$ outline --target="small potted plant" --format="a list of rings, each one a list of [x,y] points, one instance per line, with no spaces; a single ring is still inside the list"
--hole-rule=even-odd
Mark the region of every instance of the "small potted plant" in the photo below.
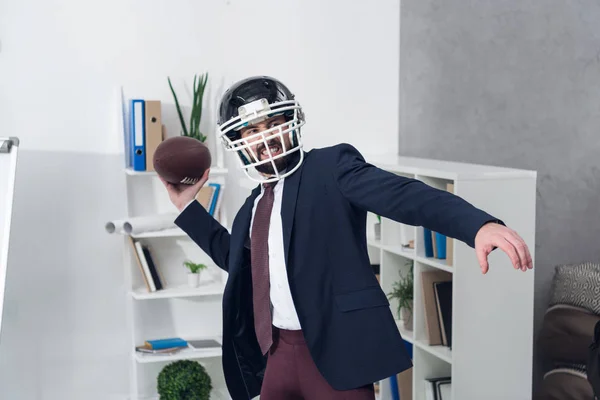
[[[200,278],[200,272],[208,267],[204,264],[194,263],[188,260],[187,260],[182,264],[189,269],[188,278],[188,283],[190,287],[195,288],[199,286]]]
[[[413,327],[413,288],[414,284],[413,269],[413,265],[412,261],[409,261],[410,265],[410,271],[404,278],[401,273],[399,281],[395,282],[392,287],[392,291],[388,295],[388,299],[397,299],[398,303],[397,314],[399,318],[403,323],[404,329],[412,331]]]
[[[188,360],[178,360],[167,365],[162,369],[157,378],[157,390],[161,400],[179,400],[184,399],[209,400],[212,387],[212,382],[210,376],[202,365],[196,361]]]

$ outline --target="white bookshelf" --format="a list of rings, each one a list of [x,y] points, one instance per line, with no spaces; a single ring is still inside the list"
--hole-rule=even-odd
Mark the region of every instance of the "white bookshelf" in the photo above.
[[[122,231],[124,255],[126,303],[130,335],[128,341],[131,349],[130,368],[130,399],[157,398],[156,379],[162,368],[171,362],[187,359],[196,360],[206,367],[213,381],[215,398],[227,399],[220,357],[221,346],[201,350],[187,349],[171,354],[148,354],[136,352],[135,347],[143,344],[145,340],[173,337],[188,339],[212,338],[221,344],[222,332],[222,317],[221,312],[222,296],[226,281],[226,273],[217,267],[212,261],[181,229],[175,227],[169,229],[133,234],[132,238],[149,246],[153,259],[166,283],[165,288],[150,293],[147,289],[126,235]],[[128,217],[176,212],[162,183],[154,172],[144,172],[138,173],[125,169],[124,173],[127,190],[127,201]],[[187,271],[182,263],[187,259],[208,265],[208,269],[202,271],[200,285],[194,289],[187,284]],[[222,193],[227,194],[226,170],[222,168],[213,168],[209,182],[221,183]],[[222,202],[218,218],[223,225],[228,227],[226,202]]]
[[[407,274],[410,269],[409,261],[414,262],[414,283],[413,330],[405,331],[401,322],[397,323],[402,336],[413,346],[412,392],[414,400],[426,400],[424,379],[448,376],[452,379],[452,400],[490,399],[530,399],[532,391],[534,269],[524,272],[515,270],[506,254],[497,248],[488,258],[491,267],[486,275],[482,275],[474,249],[456,240],[452,241],[452,262],[425,257],[423,228],[404,225],[382,217],[380,240],[374,237],[375,214],[368,217],[368,246],[372,264],[380,264],[380,282],[384,292],[389,293],[400,272]],[[398,156],[376,156],[367,158],[368,162],[393,173],[420,180],[434,187],[445,190],[447,182],[454,184],[454,193],[479,208],[502,220],[524,238],[535,260],[536,172],[532,171]],[[446,346],[429,345],[422,294],[421,271],[442,270],[451,274],[453,290],[452,307],[452,351]],[[379,400],[392,400],[389,378],[380,382]],[[410,250],[401,245],[414,238],[415,248]],[[389,306],[397,317],[397,302],[394,298]]]
[[[222,297],[227,277],[226,273],[215,265],[208,255],[179,228],[175,226],[168,229],[132,234],[131,238],[148,246],[165,288],[152,292],[147,289],[126,233],[122,231],[116,233],[122,235],[125,282],[123,296],[129,334],[127,340],[130,351],[129,371],[130,387],[129,400],[158,399],[157,378],[161,370],[170,363],[179,360],[196,360],[204,366],[211,377],[213,388],[211,399],[230,399],[227,392],[221,364],[222,320]],[[135,171],[130,168],[123,168],[127,214],[114,216],[115,220],[141,216],[148,216],[169,213],[178,214],[177,210],[170,200],[167,192],[155,171]],[[200,339],[213,339],[220,345],[204,349],[189,348],[171,354],[150,354],[137,352],[135,348],[147,340],[180,337],[187,340]],[[228,171],[224,166],[223,153],[216,136],[209,136],[206,142],[212,156],[212,165],[208,183],[217,183],[221,185],[221,195],[226,197],[228,193],[227,177]],[[186,260],[208,265],[208,269],[201,272],[200,285],[194,289],[187,284],[187,270],[182,263]],[[229,230],[227,202],[221,200],[217,220]]]

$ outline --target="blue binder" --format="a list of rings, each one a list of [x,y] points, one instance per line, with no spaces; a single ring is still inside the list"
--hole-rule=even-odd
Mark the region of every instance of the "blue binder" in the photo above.
[[[145,104],[144,100],[138,99],[131,100],[130,115],[130,150],[131,152],[130,157],[132,169],[136,171],[146,171],[145,130]]]
[[[432,235],[431,237],[432,232],[431,230],[427,228],[423,228],[424,239],[424,243],[425,257],[434,257]]]
[[[437,255],[439,259],[446,259],[446,236],[437,232],[435,232]]]
[[[392,400],[403,400],[405,399],[400,399],[399,393],[399,389],[397,380],[396,376],[393,376],[389,378],[391,396]]]
[[[209,214],[213,217],[216,210],[216,206],[218,202],[219,194],[221,186],[220,184],[214,183],[209,183],[209,187],[210,186],[214,187],[214,192],[211,203],[209,206]]]

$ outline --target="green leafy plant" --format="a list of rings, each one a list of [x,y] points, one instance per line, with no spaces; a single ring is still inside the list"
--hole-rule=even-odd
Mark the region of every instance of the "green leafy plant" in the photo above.
[[[410,259],[407,263],[408,266],[410,263],[410,272],[405,276],[400,275],[400,279],[392,284],[392,291],[388,295],[388,299],[394,299],[394,298],[398,300],[398,304],[397,313],[400,318],[401,309],[405,308],[412,312],[413,297],[414,277],[414,270],[413,272],[414,264]]]
[[[203,366],[196,361],[188,360],[179,360],[167,365],[162,369],[157,378],[157,390],[161,400],[180,400],[184,399],[197,400],[209,400],[212,387],[212,382],[210,377]]]
[[[174,99],[181,125],[182,133],[183,136],[189,136],[204,142],[207,137],[200,130],[200,124],[202,116],[203,102],[204,94],[208,78],[208,73],[206,73],[199,76],[195,75],[194,74],[192,107],[190,115],[189,128],[186,125],[179,101],[169,77],[168,78],[168,83]]]
[[[194,263],[188,260],[187,260],[183,263],[185,267],[186,267],[193,273],[198,273],[198,272],[207,268],[207,265]]]

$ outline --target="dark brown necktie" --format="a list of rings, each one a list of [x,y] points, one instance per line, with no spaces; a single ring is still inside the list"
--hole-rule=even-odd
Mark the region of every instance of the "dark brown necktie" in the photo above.
[[[271,213],[274,199],[273,187],[276,183],[264,183],[264,194],[259,201],[256,208],[251,234],[251,260],[253,291],[253,300],[254,320],[256,335],[263,355],[267,353],[272,344],[272,324],[270,304],[270,287],[269,264],[268,237]]]

